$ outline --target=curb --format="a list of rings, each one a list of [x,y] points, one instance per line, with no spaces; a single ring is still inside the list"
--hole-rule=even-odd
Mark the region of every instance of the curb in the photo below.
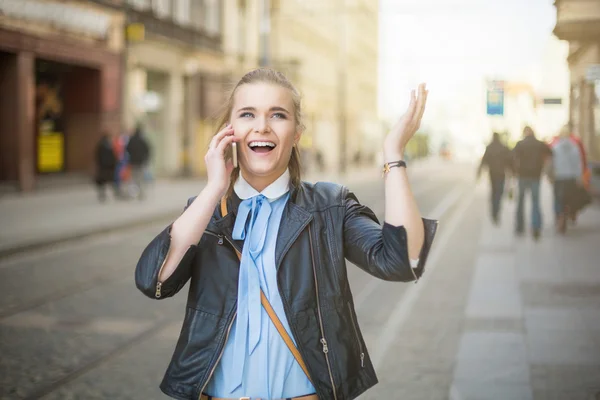
[[[19,244],[6,248],[0,248],[0,259],[31,251],[46,249],[56,245],[76,242],[110,233],[119,232],[125,232],[154,224],[162,221],[171,222],[181,214],[181,208],[179,206],[172,211],[163,211],[148,217],[142,218],[132,221],[122,222],[118,222],[110,226],[98,228],[91,228],[85,231],[73,232],[57,237],[51,238],[44,240],[36,240],[29,242]],[[348,186],[357,182],[368,181],[373,172],[379,173],[379,169],[371,168],[366,167],[364,176],[356,177],[356,172],[350,172],[345,177],[334,176],[330,174],[324,174],[320,176],[317,174],[312,174],[305,176],[310,182],[325,181],[339,182]]]
[[[101,236],[109,233],[120,232],[124,232],[137,229],[157,223],[161,221],[169,222],[178,217],[181,213],[180,206],[177,210],[159,213],[146,218],[141,218],[137,220],[124,222],[101,228],[92,228],[85,231],[75,232],[46,240],[42,240],[32,241],[28,243],[17,244],[8,248],[0,249],[0,259],[16,255],[30,251],[39,250],[53,247],[60,244],[77,242],[97,236]]]

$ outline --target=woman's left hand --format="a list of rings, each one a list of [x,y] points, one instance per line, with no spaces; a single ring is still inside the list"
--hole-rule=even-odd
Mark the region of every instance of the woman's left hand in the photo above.
[[[384,145],[384,152],[385,162],[389,162],[393,161],[402,160],[404,156],[404,151],[407,144],[419,128],[424,111],[428,92],[425,88],[425,84],[421,83],[418,88],[418,98],[415,94],[415,90],[411,90],[411,100],[407,110],[400,118],[385,138]]]

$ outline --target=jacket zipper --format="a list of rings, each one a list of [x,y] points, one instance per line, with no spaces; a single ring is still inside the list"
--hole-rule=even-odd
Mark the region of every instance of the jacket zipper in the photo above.
[[[199,400],[200,400],[204,391],[204,390],[210,381],[211,378],[215,371],[224,352],[227,341],[233,324],[237,315],[237,311],[236,311],[233,316],[233,317],[230,322],[226,332],[225,341],[224,341],[220,352],[218,357],[211,370],[208,377],[199,394],[198,399]]]
[[[200,400],[204,391],[216,369],[221,358],[224,352],[227,341],[232,327],[234,322],[237,315],[237,310],[236,310],[231,321],[228,326],[224,342],[222,348],[216,361],[213,366],[205,383],[200,391],[199,395],[198,400]],[[210,231],[205,230],[205,233],[214,236],[218,238],[218,244],[223,245],[224,236],[219,234],[214,233]],[[227,240],[232,246],[235,250],[235,246],[228,240]]]
[[[417,284],[419,280],[419,278],[417,277],[415,272],[414,269],[410,263],[410,259],[409,262],[409,267],[413,276],[415,280],[414,283]]]
[[[319,294],[317,274],[316,272],[311,228],[308,226],[309,239],[311,255],[313,271],[315,283],[315,287],[317,306],[318,315],[320,328],[322,336],[320,340],[323,346],[322,350],[325,356],[334,397],[334,400],[337,400],[337,394],[329,358],[328,354],[329,352],[328,345],[325,336],[323,325],[321,312],[320,307]]]
[[[361,368],[364,368],[364,356],[365,356],[362,345],[358,333],[351,306],[349,301],[347,304],[349,310],[351,321],[351,322],[353,326],[355,337],[359,347],[360,354]]]
[[[160,299],[162,295],[161,291],[162,289],[162,283],[159,279],[162,271],[165,265],[171,250],[171,246],[169,244],[169,248],[166,255],[164,260],[159,269],[157,277],[157,280],[155,292],[155,297],[156,299]]]
[[[223,245],[224,243],[224,235],[218,234],[215,233],[211,231],[205,230],[204,234],[205,233],[218,238],[218,245]],[[233,247],[233,244],[228,240],[228,241]],[[235,250],[235,245],[234,248]]]

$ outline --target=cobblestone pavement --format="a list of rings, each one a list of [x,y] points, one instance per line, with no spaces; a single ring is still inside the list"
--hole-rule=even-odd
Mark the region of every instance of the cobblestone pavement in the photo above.
[[[484,187],[473,188],[471,168],[450,165],[413,177],[414,190],[424,215],[441,219],[440,229],[424,278],[417,284],[397,284],[374,280],[354,266],[348,268],[360,324],[381,382],[360,398],[367,399],[499,399],[587,399],[600,390],[599,333],[600,280],[595,259],[600,231],[600,211],[592,207],[582,214],[578,226],[571,229],[566,237],[556,237],[549,223],[539,244],[528,238],[514,239],[511,226],[512,207],[509,203],[500,228],[488,223]],[[166,222],[149,226],[106,234],[0,259],[0,384],[0,399],[165,399],[158,386],[173,350],[182,323],[185,295],[159,302],[149,301],[134,288],[133,269],[142,249]],[[381,180],[369,178],[351,185],[361,201],[373,207],[381,218],[383,207]],[[545,209],[551,208],[546,196]]]

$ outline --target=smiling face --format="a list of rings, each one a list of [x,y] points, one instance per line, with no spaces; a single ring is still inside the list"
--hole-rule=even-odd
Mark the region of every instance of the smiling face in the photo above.
[[[275,84],[258,82],[239,86],[235,93],[230,121],[233,127],[235,135],[241,139],[238,143],[238,160],[243,177],[257,190],[261,191],[284,173],[288,166],[294,144],[299,141],[301,133],[297,126],[294,103],[290,90]]]

